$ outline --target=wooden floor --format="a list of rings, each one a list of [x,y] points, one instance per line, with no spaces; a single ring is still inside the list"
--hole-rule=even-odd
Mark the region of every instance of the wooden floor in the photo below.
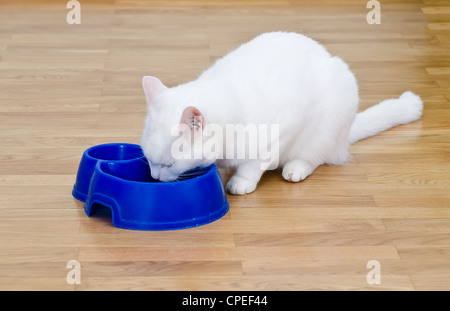
[[[67,25],[65,1],[29,1],[1,0],[0,5],[0,290],[9,290],[329,290],[450,290],[450,3],[445,0],[404,1],[381,1],[381,24],[368,25],[366,1],[207,1],[81,0],[81,25]],[[93,145],[110,142],[139,143],[146,109],[141,84],[142,75],[155,75],[170,86],[193,79],[217,58],[260,33],[274,30],[296,31],[311,36],[348,62],[360,83],[361,109],[410,89],[423,97],[425,107],[423,120],[402,126],[351,146],[353,160],[344,167],[321,167],[300,185],[284,182],[279,171],[264,176],[256,192],[244,197],[229,196],[230,212],[215,223],[192,229],[164,232],[131,231],[114,228],[107,212],[90,218],[84,214],[83,205],[72,197],[71,192],[82,151]],[[66,279],[70,259],[81,263],[81,284],[68,284]],[[381,284],[369,284],[365,277],[372,271],[366,265],[372,259],[380,263]],[[231,172],[221,171],[226,182]]]

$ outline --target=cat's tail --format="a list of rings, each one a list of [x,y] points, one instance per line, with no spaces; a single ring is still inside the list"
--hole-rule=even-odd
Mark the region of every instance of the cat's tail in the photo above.
[[[406,124],[420,119],[422,115],[423,103],[420,97],[410,91],[406,91],[397,99],[388,99],[383,101],[378,104],[358,113],[351,127],[349,135],[349,140],[351,144],[355,142],[375,135],[379,133],[401,124]]]

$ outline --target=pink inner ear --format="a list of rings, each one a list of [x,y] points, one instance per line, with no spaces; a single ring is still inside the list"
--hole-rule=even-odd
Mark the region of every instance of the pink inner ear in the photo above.
[[[142,81],[144,92],[149,103],[153,101],[155,96],[160,94],[168,88],[157,78],[152,76],[144,76]]]
[[[182,115],[181,122],[187,125],[192,129],[198,129],[201,127],[203,130],[204,126],[204,121],[203,116],[200,111],[197,108],[190,106],[186,108],[185,109]]]

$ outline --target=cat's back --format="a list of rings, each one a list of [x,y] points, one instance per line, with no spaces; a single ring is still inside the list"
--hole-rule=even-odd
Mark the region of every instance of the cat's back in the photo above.
[[[300,51],[306,53],[310,52],[314,52],[319,53],[324,55],[329,55],[325,48],[320,44],[316,41],[302,34],[291,32],[272,32],[264,33],[258,36],[252,40],[242,45],[239,49],[245,50],[244,49],[248,48],[249,50],[254,49],[268,51],[279,52],[284,53],[290,50]]]
[[[277,67],[280,73],[280,66],[287,69],[297,66],[305,66],[319,59],[328,59],[331,57],[324,47],[314,40],[301,34],[290,32],[268,32],[260,35],[248,42],[243,44],[220,59],[200,76],[206,78],[213,77],[218,74],[237,72],[241,73],[246,70],[258,73],[269,70],[273,67]]]

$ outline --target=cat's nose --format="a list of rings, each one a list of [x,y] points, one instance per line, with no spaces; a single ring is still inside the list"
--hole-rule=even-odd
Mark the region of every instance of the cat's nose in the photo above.
[[[153,179],[158,180],[159,180],[160,176],[160,169],[153,168],[151,171],[151,175]]]
[[[161,174],[157,173],[156,173],[152,171],[151,174],[153,179],[158,180],[159,180],[159,175]]]

